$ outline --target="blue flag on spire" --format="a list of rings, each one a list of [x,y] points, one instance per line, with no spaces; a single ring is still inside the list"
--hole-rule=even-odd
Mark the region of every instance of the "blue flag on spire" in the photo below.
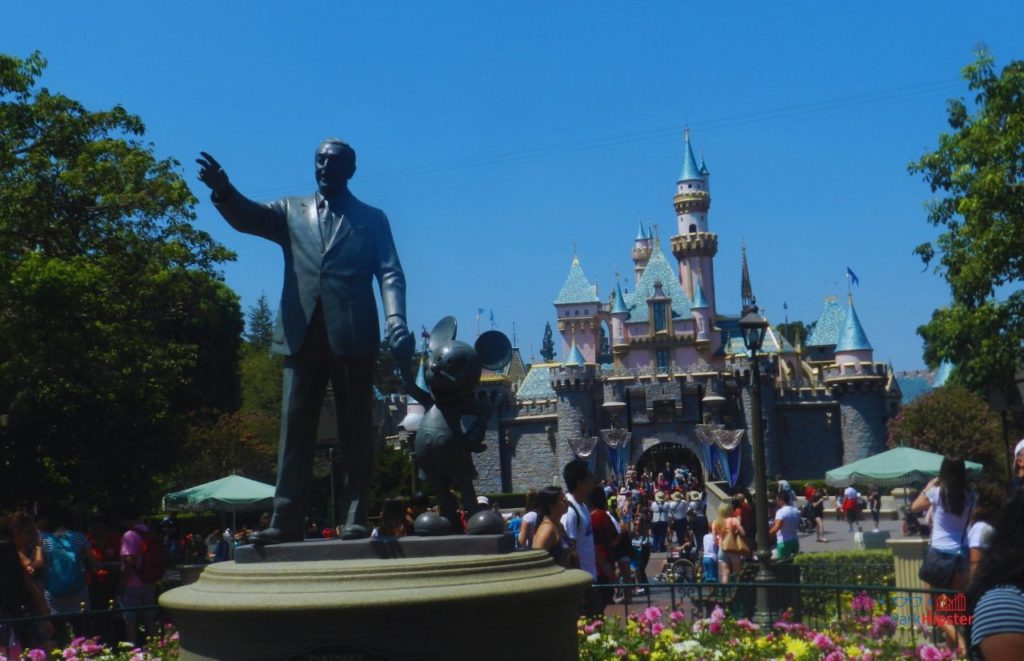
[[[859,279],[853,271],[847,265],[846,272],[847,276],[851,284],[859,286]]]

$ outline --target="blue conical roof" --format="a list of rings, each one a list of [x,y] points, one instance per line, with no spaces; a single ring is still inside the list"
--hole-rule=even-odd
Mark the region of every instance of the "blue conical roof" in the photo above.
[[[649,239],[650,237],[642,223],[639,223],[638,232],[635,241],[640,241]]]
[[[426,381],[425,376],[424,358],[421,357],[416,375],[415,382],[416,386],[429,394],[431,391]]]
[[[581,366],[585,365],[585,360],[579,348],[574,339],[568,356],[564,364],[567,365],[572,365]]]
[[[610,311],[612,314],[623,313],[628,315],[629,311],[625,304],[624,297],[621,290],[621,284],[617,282],[615,290],[613,294],[613,298]]]
[[[691,305],[691,309],[705,309],[709,307],[708,303],[702,291],[702,282],[700,277],[698,277],[695,284],[693,301]]]
[[[679,181],[693,180],[702,178],[701,173],[696,161],[691,145],[689,137],[689,131],[687,130],[685,136],[685,148],[683,168],[680,176]]]
[[[845,312],[838,303],[834,296],[828,296],[825,300],[825,306],[812,331],[805,341],[805,346],[810,347],[837,345],[841,329],[845,320]]]
[[[699,167],[699,172],[701,176],[706,177],[710,174],[705,161],[702,154],[701,161]]]
[[[629,310],[631,323],[649,322],[648,300],[654,296],[655,284],[660,281],[663,293],[671,299],[672,319],[692,319],[689,296],[682,287],[676,274],[663,252],[659,241],[654,241],[650,259],[634,291],[625,297],[624,301]]]
[[[872,350],[872,348],[867,338],[851,300],[850,300],[843,325],[840,331],[835,350],[836,352],[847,351]]]
[[[563,304],[599,302],[595,287],[589,283],[580,264],[578,257],[574,255],[570,269],[565,282],[554,302],[556,304]]]

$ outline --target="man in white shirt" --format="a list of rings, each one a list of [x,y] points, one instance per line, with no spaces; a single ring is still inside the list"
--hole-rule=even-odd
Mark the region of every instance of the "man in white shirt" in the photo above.
[[[568,511],[562,516],[561,521],[567,535],[574,543],[581,570],[589,572],[593,578],[597,579],[596,557],[590,514],[586,504],[588,496],[594,485],[594,478],[586,461],[577,459],[569,462],[563,469],[563,478],[565,483],[569,505]]]
[[[799,552],[798,528],[800,519],[799,511],[791,505],[791,494],[786,491],[779,491],[776,497],[778,507],[772,527],[769,531],[769,535],[777,535],[776,549],[773,553],[773,559],[783,559],[794,555]]]

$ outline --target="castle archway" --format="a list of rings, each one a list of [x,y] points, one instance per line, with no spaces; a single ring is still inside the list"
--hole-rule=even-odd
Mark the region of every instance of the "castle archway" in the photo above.
[[[683,467],[698,481],[698,490],[703,489],[704,479],[704,468],[699,458],[695,452],[682,444],[671,442],[662,442],[654,445],[645,450],[636,461],[636,470],[641,474],[645,468],[649,468],[655,476],[664,469],[667,463],[673,472],[676,468]]]

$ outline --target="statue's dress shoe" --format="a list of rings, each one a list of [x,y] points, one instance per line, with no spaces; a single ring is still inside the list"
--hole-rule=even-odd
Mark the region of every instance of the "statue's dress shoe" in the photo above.
[[[355,524],[349,524],[344,527],[341,536],[341,540],[350,540],[361,539],[369,537],[369,532],[366,526]]]
[[[302,541],[303,537],[301,533],[290,533],[278,528],[271,527],[252,533],[249,538],[250,543],[259,546]]]

